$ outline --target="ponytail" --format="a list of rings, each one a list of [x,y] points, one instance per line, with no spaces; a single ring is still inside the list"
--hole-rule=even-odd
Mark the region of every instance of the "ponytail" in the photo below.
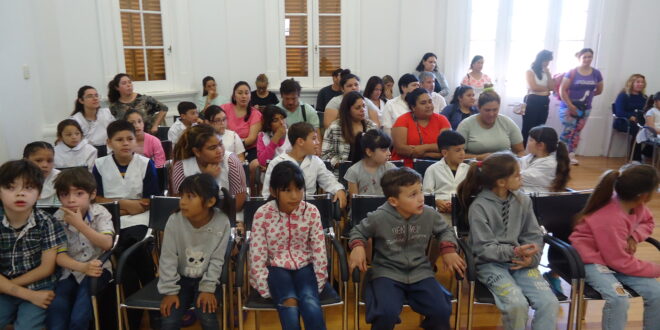
[[[593,192],[589,198],[586,205],[576,216],[574,220],[574,226],[583,221],[585,216],[589,215],[606,205],[612,197],[615,184],[620,175],[620,172],[615,170],[608,170],[602,175],[600,180],[594,189]]]
[[[349,157],[348,159],[354,163],[356,163],[362,159],[365,155],[365,153],[363,153],[362,143],[362,139],[365,133],[363,132],[359,132],[355,137],[354,142],[351,146]]]
[[[354,163],[355,163],[363,159],[367,154],[366,150],[369,149],[375,152],[378,149],[389,149],[392,145],[392,140],[386,133],[381,130],[375,129],[371,129],[367,131],[358,133],[354,138],[354,142],[351,146],[351,150],[348,158]]]
[[[215,135],[215,130],[210,126],[206,124],[198,124],[200,125],[193,126],[185,130],[180,137],[173,149],[173,160],[180,161],[194,156],[193,148],[201,150],[209,139]]]
[[[475,197],[483,188],[480,178],[480,166],[482,166],[482,162],[472,162],[470,166],[465,178],[459,185],[457,189],[457,195],[460,207],[463,211],[463,215],[466,216],[468,209]],[[465,218],[460,220],[466,220]]]
[[[551,190],[557,192],[565,190],[567,184],[570,179],[570,161],[567,147],[565,143],[561,141],[557,143],[556,152],[556,159],[557,165],[555,173],[555,178],[551,184]]]

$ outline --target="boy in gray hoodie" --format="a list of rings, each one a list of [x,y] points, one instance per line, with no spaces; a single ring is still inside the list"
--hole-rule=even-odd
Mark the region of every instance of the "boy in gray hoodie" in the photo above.
[[[362,271],[366,271],[365,245],[369,238],[373,238],[374,252],[370,278],[366,284],[365,296],[366,306],[366,321],[372,324],[372,329],[393,329],[396,324],[400,323],[399,315],[405,300],[417,312],[425,316],[422,327],[426,329],[449,329],[449,320],[451,313],[450,293],[435,280],[433,268],[426,254],[426,250],[430,240],[434,235],[440,242],[441,256],[446,267],[462,275],[465,269],[465,262],[456,252],[456,240],[451,229],[436,211],[424,204],[424,195],[422,191],[422,178],[418,173],[406,167],[388,170],[381,179],[381,186],[388,201],[370,214],[351,230],[349,246],[352,250],[350,257],[350,269],[357,267]]]

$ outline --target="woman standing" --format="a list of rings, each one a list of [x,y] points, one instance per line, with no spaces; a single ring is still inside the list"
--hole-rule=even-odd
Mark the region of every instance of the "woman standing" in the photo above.
[[[73,111],[70,118],[76,120],[82,128],[83,135],[92,145],[97,146],[105,145],[107,138],[106,130],[108,125],[115,120],[109,109],[100,107],[100,98],[96,89],[91,86],[81,86],[78,92]]]
[[[525,99],[526,107],[525,113],[523,117],[522,132],[524,145],[526,145],[529,131],[534,127],[542,125],[546,123],[548,117],[549,101],[550,92],[554,89],[554,81],[548,67],[549,63],[553,60],[553,55],[551,51],[543,50],[537,54],[537,55],[529,70],[526,73],[526,79],[528,87],[528,93]]]
[[[419,75],[423,72],[430,72],[434,74],[435,78],[435,86],[433,91],[440,94],[444,97],[449,94],[449,89],[448,84],[442,73],[438,72],[437,65],[437,56],[433,53],[429,52],[424,54],[420,62],[416,68],[415,76],[419,79]]]
[[[462,80],[461,85],[465,85],[473,87],[475,90],[475,94],[477,98],[483,91],[486,85],[492,84],[492,81],[490,77],[482,72],[483,67],[484,63],[484,57],[480,55],[473,56],[470,66],[470,70]]]
[[[575,157],[575,151],[578,146],[580,134],[585,125],[591,110],[593,97],[602,93],[604,84],[601,72],[591,66],[594,52],[589,48],[585,48],[576,53],[580,65],[566,73],[563,78],[561,83],[560,90],[561,101],[559,111],[559,115],[563,128],[560,138],[568,147],[571,164],[577,165],[578,161]]]
[[[257,158],[256,143],[258,134],[261,130],[262,124],[262,114],[254,107],[250,106],[251,95],[249,83],[242,81],[238,81],[234,86],[231,99],[231,103],[226,103],[220,107],[225,111],[227,122],[227,127],[231,130],[237,133],[242,140],[246,150],[246,158],[249,162]]]
[[[127,111],[133,109],[139,111],[145,119],[145,126],[150,133],[156,135],[159,125],[164,122],[168,107],[152,97],[134,92],[131,77],[124,73],[119,73],[108,83],[108,99],[110,103],[110,110],[113,116],[117,119],[122,119]]]

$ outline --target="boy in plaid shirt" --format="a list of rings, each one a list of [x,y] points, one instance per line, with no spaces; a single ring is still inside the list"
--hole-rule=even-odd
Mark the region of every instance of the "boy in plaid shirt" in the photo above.
[[[0,225],[0,329],[13,322],[15,330],[43,328],[46,315],[46,309],[54,297],[53,288],[56,281],[55,273],[57,248],[65,243],[66,238],[62,228],[50,214],[34,208],[41,191],[44,179],[42,172],[36,165],[26,160],[8,161],[0,167],[0,198],[3,207]]]

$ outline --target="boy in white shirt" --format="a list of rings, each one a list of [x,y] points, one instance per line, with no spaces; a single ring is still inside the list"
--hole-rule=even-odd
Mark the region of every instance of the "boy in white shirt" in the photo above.
[[[304,122],[300,122],[292,125],[288,130],[287,136],[292,146],[292,150],[287,153],[281,154],[271,160],[266,171],[262,192],[262,196],[266,198],[270,196],[269,184],[271,172],[276,165],[283,161],[290,161],[298,165],[302,169],[304,176],[306,188],[306,195],[313,195],[316,191],[317,183],[322,189],[334,195],[333,201],[339,200],[340,208],[344,208],[346,204],[346,193],[343,186],[332,173],[325,166],[323,162],[316,154],[316,150],[318,143],[318,139],[315,128],[311,124]]]
[[[168,132],[168,138],[174,146],[181,135],[186,128],[190,127],[198,122],[198,113],[195,103],[184,101],[179,103],[177,108],[180,116],[178,120],[173,123]]]
[[[391,130],[398,117],[411,111],[405,100],[407,93],[412,91],[420,86],[418,78],[411,74],[404,74],[399,78],[398,84],[401,95],[387,102],[383,110],[381,124],[386,133],[391,136]]]
[[[435,195],[436,206],[442,217],[446,221],[451,223],[451,196],[456,193],[458,185],[464,180],[469,169],[469,165],[464,163],[465,153],[465,139],[461,134],[455,131],[445,130],[437,138],[438,149],[442,152],[443,158],[429,167],[425,174],[423,182],[423,191]]]

